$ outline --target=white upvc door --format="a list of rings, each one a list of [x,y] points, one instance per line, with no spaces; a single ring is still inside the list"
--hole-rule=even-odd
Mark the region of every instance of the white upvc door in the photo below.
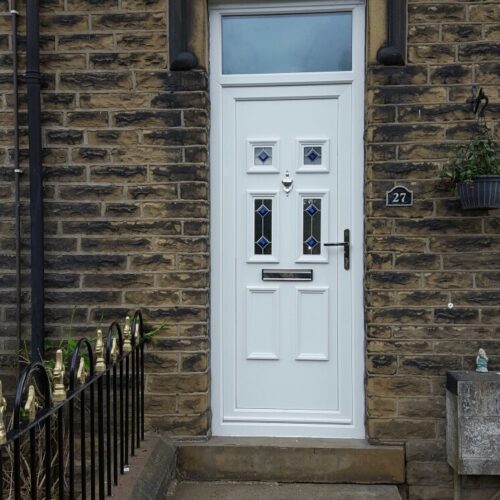
[[[218,435],[258,435],[267,436],[364,437],[362,256],[363,252],[363,195],[362,114],[363,106],[362,5],[333,2],[296,4],[213,8],[211,12],[211,66],[212,128],[211,136],[212,260],[211,303],[213,434]],[[313,12],[349,12],[352,20],[352,66],[348,71],[265,74],[232,74],[223,72],[221,27],[224,16],[306,13],[312,8]],[[328,243],[347,244],[327,247]]]

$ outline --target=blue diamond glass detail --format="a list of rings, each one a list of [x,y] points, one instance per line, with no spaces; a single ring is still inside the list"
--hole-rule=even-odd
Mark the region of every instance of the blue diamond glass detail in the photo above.
[[[305,156],[311,163],[315,163],[318,158],[321,158],[321,148],[315,149],[317,148],[308,148],[310,149],[306,149],[304,157]]]
[[[307,240],[306,241],[306,245],[307,243],[308,247],[312,249],[313,248],[317,245],[318,245],[318,241],[313,237],[311,237]]]
[[[314,206],[316,205],[313,204],[309,205],[306,211],[312,218],[318,211],[318,209]]]
[[[265,249],[270,243],[268,239],[262,236],[256,243],[261,249]]]
[[[257,211],[257,213],[263,217],[267,215],[270,211],[265,205],[261,205]]]
[[[266,160],[270,157],[268,153],[264,150],[262,150],[258,155],[257,157],[261,160],[262,163],[266,162]]]

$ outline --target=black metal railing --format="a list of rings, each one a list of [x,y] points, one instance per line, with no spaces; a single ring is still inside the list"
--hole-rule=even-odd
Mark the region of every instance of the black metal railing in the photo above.
[[[33,362],[25,368],[18,382],[10,428],[7,432],[3,417],[6,413],[6,403],[0,392],[0,499],[44,499],[105,498],[118,483],[119,477],[129,471],[129,456],[134,454],[144,437],[144,351],[145,335],[141,312],[137,311],[131,320],[127,317],[123,331],[115,321],[111,324],[104,340],[99,329],[94,344],[86,338],[79,340],[69,358],[69,372],[66,376],[62,349],[57,351],[55,364],[52,369],[47,369],[47,363]]]

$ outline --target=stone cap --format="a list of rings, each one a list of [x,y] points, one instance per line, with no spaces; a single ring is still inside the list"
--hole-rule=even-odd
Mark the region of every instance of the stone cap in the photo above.
[[[496,383],[500,384],[500,374],[494,371],[488,372],[483,373],[474,371],[451,371],[447,372],[447,376],[446,389],[454,394],[457,394],[457,390],[458,382],[485,382]]]

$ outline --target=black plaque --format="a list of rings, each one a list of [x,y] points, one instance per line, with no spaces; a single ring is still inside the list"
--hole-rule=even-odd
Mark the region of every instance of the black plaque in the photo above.
[[[413,193],[414,192],[403,186],[396,186],[386,193],[386,206],[408,207],[413,205]]]

